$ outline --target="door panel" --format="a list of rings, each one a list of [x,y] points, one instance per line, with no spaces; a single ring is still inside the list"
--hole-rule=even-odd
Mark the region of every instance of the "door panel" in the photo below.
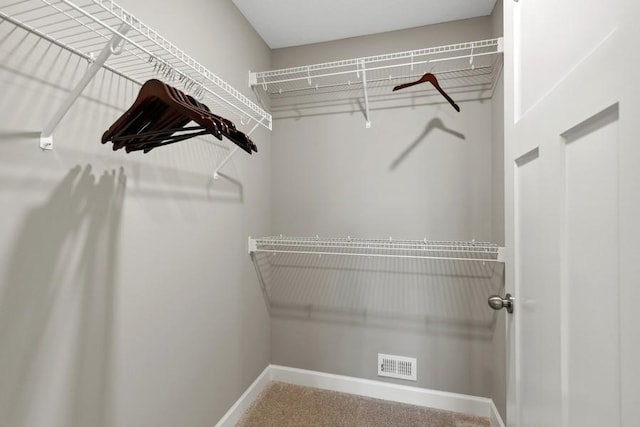
[[[640,416],[640,366],[640,328],[636,313],[640,304],[640,252],[636,247],[640,236],[640,146],[639,142],[640,92],[632,72],[640,62],[635,44],[640,38],[637,22],[638,3],[615,0],[600,4],[570,0],[563,2],[521,0],[517,2],[505,2],[505,155],[506,175],[515,178],[505,183],[506,221],[506,290],[515,294],[514,312],[507,324],[508,364],[508,426],[636,427]],[[554,50],[549,58],[539,48]],[[557,24],[536,25],[546,19]],[[522,157],[536,149],[537,156]],[[527,104],[521,115],[518,107]]]
[[[618,250],[619,245],[618,208],[618,104],[615,105],[564,134],[564,189],[565,213],[563,245],[562,315],[563,395],[569,397],[565,402],[565,425],[580,427],[591,426],[620,425],[620,344]]]
[[[621,425],[626,426],[638,425],[640,417],[640,327],[638,312],[640,305],[640,250],[637,245],[640,240],[640,144],[638,138],[640,131],[639,121],[640,115],[640,92],[637,79],[628,77],[623,80],[623,90],[624,96],[620,104],[619,119],[620,145],[619,187],[620,198],[619,202],[620,222],[620,277],[621,365],[622,385],[621,389],[622,417]],[[640,39],[640,26],[637,21],[640,14],[640,1],[628,1],[624,14],[626,21],[623,28],[623,37],[634,44]],[[635,70],[640,63],[640,48],[624,50],[624,64],[621,70]]]
[[[528,427],[553,425],[560,415],[560,370],[559,331],[553,326],[558,323],[559,300],[547,298],[557,291],[548,277],[543,258],[539,256],[545,249],[549,242],[543,218],[540,214],[543,200],[540,185],[542,167],[539,155],[539,149],[535,148],[516,160],[515,177],[516,216],[515,220],[516,238],[523,244],[518,247],[515,260],[518,276],[515,293],[518,297],[516,307],[523,315],[518,317],[516,328],[517,337],[527,337],[519,341],[518,380],[518,394],[521,399],[530,403],[521,407],[519,426]]]
[[[520,59],[518,64],[520,104],[518,111],[518,117],[527,112],[584,58],[588,56],[593,48],[617,27],[617,11],[610,2],[598,0],[528,0],[519,2],[517,11]]]

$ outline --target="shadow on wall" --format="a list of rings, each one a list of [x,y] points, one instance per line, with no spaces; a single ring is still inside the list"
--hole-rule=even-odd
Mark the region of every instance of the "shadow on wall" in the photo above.
[[[435,118],[431,119],[423,131],[401,154],[398,158],[393,161],[390,167],[391,171],[395,170],[404,159],[423,141],[424,141],[433,130],[438,129],[455,137],[462,140],[466,140],[466,136],[463,134],[447,127],[443,122],[441,118]]]
[[[314,322],[322,322],[390,329],[490,341],[495,330],[496,313],[487,306],[488,295],[500,293],[504,285],[504,264],[493,262],[432,260],[424,259],[377,258],[299,254],[264,254],[255,254],[255,264],[264,286],[265,295],[272,317]]]
[[[105,146],[105,154],[92,154],[92,159],[101,164],[116,164],[129,171],[130,181],[129,194],[134,197],[153,198],[164,200],[188,200],[206,202],[244,203],[244,187],[242,181],[228,174],[222,172],[218,172],[218,179],[214,179],[212,168],[204,173],[191,171],[186,168],[180,169],[176,167],[159,165],[151,158],[141,155],[133,157],[123,153],[117,153],[114,157]],[[41,132],[31,131],[0,131],[0,144],[30,144],[34,150],[40,150],[38,145],[40,140]],[[81,150],[65,147],[56,147],[54,151],[64,158],[86,158],[86,153]],[[198,149],[207,148],[212,144],[202,138],[192,141],[191,147],[198,146],[194,148],[193,155],[203,157],[211,152],[198,153]],[[40,176],[30,177],[31,182],[42,180]],[[187,152],[186,157],[191,156],[193,152]],[[2,177],[7,181],[12,177]],[[24,176],[20,181],[24,184]],[[30,161],[25,157],[24,162]],[[188,165],[188,160],[183,163]]]
[[[92,163],[123,166],[129,175],[129,194],[145,198],[213,202],[244,203],[243,181],[234,168],[234,160],[227,164],[216,181],[213,177],[213,170],[236,146],[225,138],[222,142],[211,135],[193,138],[175,145],[153,151],[147,154],[137,153],[113,152],[111,144],[100,144],[102,133],[129,108],[138,95],[140,85],[102,68],[82,92],[54,132],[54,156],[64,159],[84,159],[90,153]],[[41,131],[54,116],[88,68],[86,60],[7,21],[0,19],[0,111],[3,117],[0,132],[0,147],[10,149],[19,144],[33,147],[33,151],[39,151]],[[19,150],[12,150],[12,159],[19,162],[21,155],[26,163],[33,161],[29,155]],[[154,65],[148,64],[151,77]],[[76,139],[80,135],[87,136],[81,140]],[[32,181],[43,178],[31,177]]]
[[[118,269],[119,232],[126,180],[123,170],[106,172],[96,179],[90,165],[83,167],[77,166],[71,169],[43,204],[34,208],[27,214],[19,231],[2,285],[0,297],[0,426],[21,427],[39,425],[57,425],[58,420],[68,427],[104,427],[109,425],[112,352],[116,274]]]

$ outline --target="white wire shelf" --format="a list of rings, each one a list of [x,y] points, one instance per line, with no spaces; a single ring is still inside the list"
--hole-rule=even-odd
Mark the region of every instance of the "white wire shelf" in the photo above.
[[[341,96],[359,96],[364,98],[365,116],[369,125],[369,102],[403,96],[441,97],[435,89],[425,84],[416,86],[391,94],[391,89],[396,85],[416,80],[428,72],[434,73],[443,89],[452,96],[466,94],[472,98],[486,99],[492,96],[502,66],[503,38],[496,38],[402,52],[344,60],[298,67],[250,73],[250,84],[263,104],[279,110],[289,107],[298,109],[302,103],[307,105],[311,102],[329,102]]]
[[[375,239],[302,237],[294,237],[275,236],[259,238],[249,238],[249,254],[264,253],[276,254],[281,253],[315,255],[399,258],[484,262],[503,262],[500,247],[494,244],[483,242],[442,241],[416,240]]]
[[[267,308],[272,315],[302,316],[306,319],[364,320],[369,321],[377,319],[385,323],[391,319],[401,322],[423,325],[426,319],[466,327],[489,324],[492,318],[484,302],[485,295],[499,292],[504,264],[501,247],[485,242],[377,239],[269,236],[249,239],[249,252]]]
[[[272,129],[272,116],[262,108],[210,71],[200,63],[124,9],[112,0],[0,0],[0,17],[67,50],[72,52],[111,71],[140,85],[151,78],[158,78],[181,89],[206,103],[214,110],[216,105],[235,115],[243,125],[252,120],[268,129]],[[44,128],[43,138],[51,138],[50,134],[66,111],[62,111],[54,121]],[[81,82],[78,92],[82,90],[93,76],[89,75],[83,87]],[[49,140],[49,146],[41,144],[42,148],[52,148]]]

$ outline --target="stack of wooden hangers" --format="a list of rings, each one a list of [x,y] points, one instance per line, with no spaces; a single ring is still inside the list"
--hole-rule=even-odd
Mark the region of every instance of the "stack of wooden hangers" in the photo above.
[[[112,142],[114,151],[123,148],[128,152],[139,151],[146,153],[156,148],[168,145],[201,135],[210,134],[221,140],[224,136],[248,153],[257,152],[257,148],[247,135],[236,129],[235,124],[229,120],[212,113],[208,107],[189,95],[156,79],[152,79],[143,84],[137,98],[133,104],[102,136],[102,143]],[[195,121],[196,125],[186,126]]]

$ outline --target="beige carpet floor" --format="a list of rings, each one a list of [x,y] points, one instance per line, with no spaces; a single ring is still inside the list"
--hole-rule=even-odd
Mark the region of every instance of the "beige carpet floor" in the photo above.
[[[236,427],[400,427],[490,427],[488,418],[475,417],[457,413],[386,401],[358,396],[287,384],[279,382],[271,382],[246,412]]]

